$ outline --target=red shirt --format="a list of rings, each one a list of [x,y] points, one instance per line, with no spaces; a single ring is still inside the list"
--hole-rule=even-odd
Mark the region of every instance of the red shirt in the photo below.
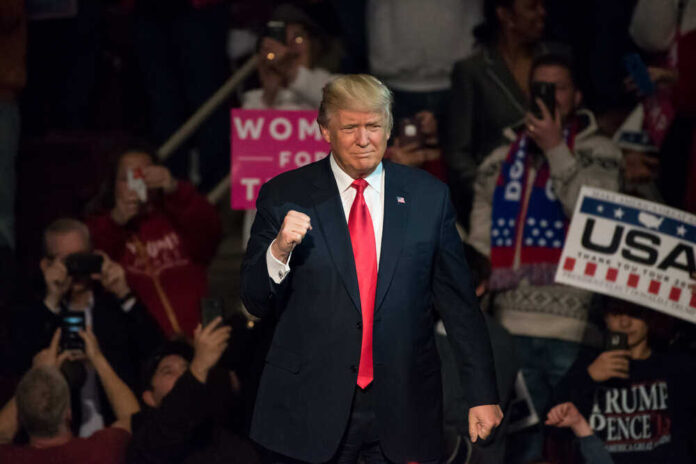
[[[200,299],[207,295],[207,267],[214,255],[221,238],[221,224],[216,210],[189,182],[179,181],[177,191],[164,196],[162,204],[134,222],[131,228],[119,226],[112,219],[109,212],[87,218],[87,222],[95,249],[103,251],[124,267],[129,285],[133,291],[145,305],[168,337],[181,332],[191,337],[196,326],[200,320]],[[172,312],[178,328],[172,325]]]
[[[74,438],[67,443],[63,445],[46,448],[35,448],[30,446],[0,445],[0,463],[25,464],[72,464],[76,463],[85,464],[118,464],[125,463],[126,449],[130,441],[131,435],[126,430],[115,427],[111,427],[96,432],[88,438]]]

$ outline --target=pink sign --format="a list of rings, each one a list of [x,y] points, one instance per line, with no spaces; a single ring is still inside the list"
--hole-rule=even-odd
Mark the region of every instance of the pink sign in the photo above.
[[[303,166],[326,157],[331,147],[323,140],[316,120],[317,111],[253,110],[231,109],[231,177],[230,184],[232,209],[246,210],[255,208],[255,202],[261,185],[278,174]]]

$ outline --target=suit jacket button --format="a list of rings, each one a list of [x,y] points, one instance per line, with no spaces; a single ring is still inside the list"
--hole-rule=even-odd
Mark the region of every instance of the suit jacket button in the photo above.
[[[362,330],[362,322],[360,321],[359,320],[356,324],[356,327],[358,330]]]
[[[355,373],[358,370],[356,365],[351,365],[350,368],[351,371]]]

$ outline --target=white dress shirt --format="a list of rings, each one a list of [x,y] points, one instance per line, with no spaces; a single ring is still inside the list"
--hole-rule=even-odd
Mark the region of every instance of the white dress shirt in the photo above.
[[[85,381],[81,389],[80,394],[82,421],[79,428],[79,436],[85,438],[90,436],[95,432],[104,428],[105,423],[100,402],[98,383],[98,377],[94,367],[89,363],[85,363],[86,375]],[[91,296],[88,306],[84,309],[86,326],[93,326],[94,297]],[[76,310],[68,304],[67,306],[69,310]]]
[[[382,162],[380,163],[372,173],[364,178],[368,184],[363,194],[373,223],[375,237],[377,261],[379,265],[383,227],[385,178]],[[356,189],[351,187],[354,179],[339,167],[332,153],[330,159],[330,166],[339,190],[347,225],[351,208],[357,193]],[[290,271],[289,258],[287,263],[283,263],[274,257],[271,252],[271,246],[268,247],[266,255],[266,261],[269,275],[276,284],[280,284]]]

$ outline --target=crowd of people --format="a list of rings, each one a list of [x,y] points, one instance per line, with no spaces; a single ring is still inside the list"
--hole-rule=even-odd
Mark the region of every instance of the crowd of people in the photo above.
[[[467,390],[481,379],[462,378],[458,347],[445,327],[453,307],[426,317],[442,363],[443,425],[442,463],[696,463],[696,333],[692,324],[639,305],[555,282],[555,275],[581,187],[590,186],[635,196],[696,214],[696,106],[696,0],[645,0],[585,3],[556,0],[317,0],[293,1],[180,0],[175,2],[122,0],[107,7],[128,19],[133,57],[140,74],[142,125],[104,159],[106,173],[79,217],[56,214],[42,227],[42,242],[32,245],[41,260],[33,265],[40,281],[30,294],[19,294],[0,281],[0,463],[117,463],[280,462],[249,436],[285,444],[289,437],[259,432],[252,418],[255,401],[282,387],[260,374],[267,363],[300,370],[272,341],[280,318],[273,299],[255,300],[247,312],[209,314],[209,267],[223,238],[223,213],[204,196],[229,169],[229,104],[213,114],[193,139],[163,163],[155,150],[221,83],[241,57],[257,55],[257,72],[243,83],[231,106],[247,109],[317,110],[326,95],[321,91],[339,76],[357,73],[374,75],[390,89],[394,103],[385,160],[428,172],[447,185],[474,288],[491,343],[502,422],[483,444],[470,435]],[[30,277],[13,274],[22,234],[14,219],[30,212],[15,210],[15,164],[26,135],[63,127],[89,129],[89,89],[95,78],[83,74],[73,82],[61,73],[60,95],[39,103],[50,87],[33,74],[43,70],[26,46],[37,23],[95,21],[90,1],[56,2],[55,11],[28,0],[4,0],[0,6],[0,273],[7,282]],[[252,222],[272,223],[260,202],[259,210],[244,211],[234,230],[265,272],[267,243],[253,242]],[[308,257],[290,247],[284,257],[302,265]],[[327,141],[337,139],[326,121],[318,121]],[[233,42],[241,30],[254,39],[247,46]],[[553,89],[549,101],[536,92],[540,83]],[[618,348],[607,341],[623,333],[627,344]],[[288,425],[302,413],[290,404]],[[280,262],[280,276],[279,285],[291,268]],[[686,262],[690,278],[696,277],[696,263]],[[438,356],[428,358],[432,373],[438,369]],[[89,53],[75,68],[95,63]],[[520,427],[520,402],[528,421]],[[277,332],[288,333],[288,315]],[[326,363],[339,352],[316,357]],[[249,286],[256,297],[266,289]]]

